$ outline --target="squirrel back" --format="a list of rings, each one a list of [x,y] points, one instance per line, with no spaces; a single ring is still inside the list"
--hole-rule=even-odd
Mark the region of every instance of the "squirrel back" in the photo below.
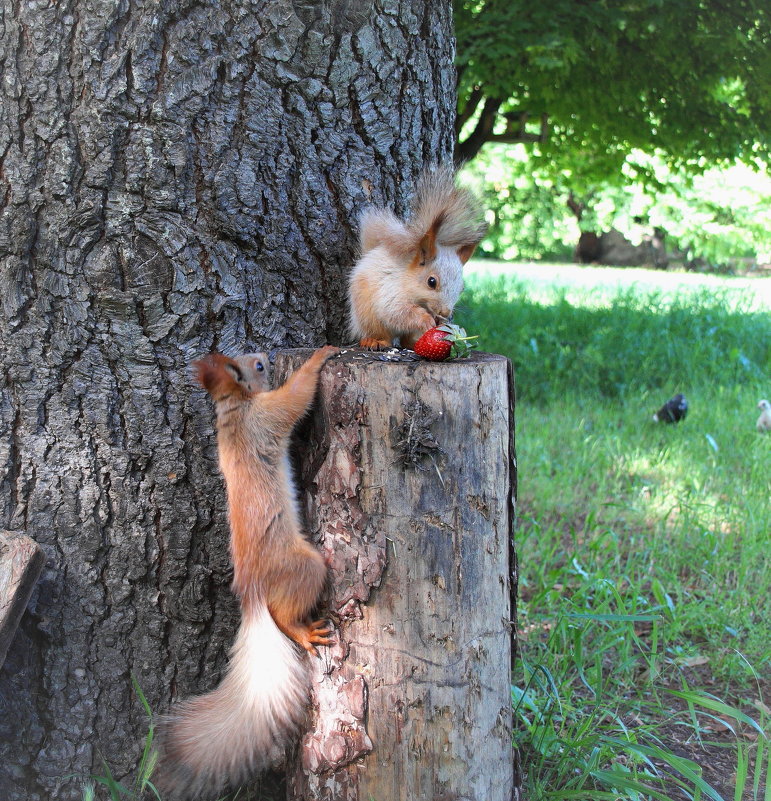
[[[272,418],[275,413],[275,397],[270,387],[268,355],[261,353],[246,354],[234,359],[215,352],[194,363],[195,376],[215,402],[217,436],[220,468],[225,478],[231,536],[231,554],[234,570],[233,589],[245,602],[269,570],[274,559],[281,560],[283,551],[290,547],[299,535],[299,517],[287,452],[289,427],[277,425]],[[268,523],[273,516],[280,518],[287,530],[284,537],[276,539],[270,552],[264,554],[262,541],[268,529]]]
[[[349,284],[350,332],[366,346],[390,345],[398,338],[403,346],[410,346],[426,330],[449,319],[463,287],[462,269],[487,229],[478,201],[471,191],[457,186],[453,168],[443,166],[423,173],[418,183],[407,221],[403,223],[391,210],[377,207],[365,210],[360,219],[360,241],[361,257],[353,269]]]

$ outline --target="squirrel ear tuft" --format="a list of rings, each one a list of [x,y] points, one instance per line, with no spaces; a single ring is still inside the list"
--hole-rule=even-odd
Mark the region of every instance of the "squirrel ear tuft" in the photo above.
[[[211,354],[193,362],[192,363],[193,375],[196,381],[207,390],[212,383],[214,376],[215,367],[212,358],[214,354]]]
[[[470,244],[466,244],[457,249],[457,254],[462,264],[464,264],[470,259],[474,252],[476,247],[475,243]]]
[[[424,235],[421,239],[419,244],[420,260],[420,266],[425,266],[426,263],[435,259],[437,250],[436,238],[438,229],[441,225],[442,219],[439,217],[431,227]]]

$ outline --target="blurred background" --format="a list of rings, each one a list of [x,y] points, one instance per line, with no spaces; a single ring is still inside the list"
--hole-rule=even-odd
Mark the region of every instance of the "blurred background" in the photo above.
[[[458,78],[457,162],[467,162],[467,178],[483,192],[493,228],[482,249],[485,256],[506,259],[553,259],[721,271],[751,271],[771,262],[771,180],[767,172],[771,126],[771,13],[763,2],[642,1],[625,3],[552,1],[536,4],[513,1],[463,2],[455,0]]]

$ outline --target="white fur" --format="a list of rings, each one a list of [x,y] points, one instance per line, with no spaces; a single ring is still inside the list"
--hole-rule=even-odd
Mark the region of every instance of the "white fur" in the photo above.
[[[262,606],[250,617],[243,620],[232,650],[229,670],[221,683],[212,693],[182,702],[163,723],[166,773],[161,776],[162,787],[171,798],[180,799],[206,798],[215,795],[227,786],[234,787],[280,760],[285,746],[295,735],[305,716],[309,683],[307,659],[277,627],[266,607]]]
[[[761,414],[758,419],[756,424],[757,430],[762,432],[767,431],[771,431],[771,404],[767,399],[762,399],[758,404],[758,406],[761,410]]]

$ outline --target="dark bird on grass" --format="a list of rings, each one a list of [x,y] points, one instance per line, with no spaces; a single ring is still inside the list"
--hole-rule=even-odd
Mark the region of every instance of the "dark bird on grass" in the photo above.
[[[768,400],[764,399],[759,401],[758,408],[761,409],[761,413],[757,421],[756,426],[758,431],[761,432],[771,431],[771,404]]]
[[[688,410],[688,403],[683,394],[677,394],[663,405],[653,416],[654,422],[676,423],[686,418]]]

